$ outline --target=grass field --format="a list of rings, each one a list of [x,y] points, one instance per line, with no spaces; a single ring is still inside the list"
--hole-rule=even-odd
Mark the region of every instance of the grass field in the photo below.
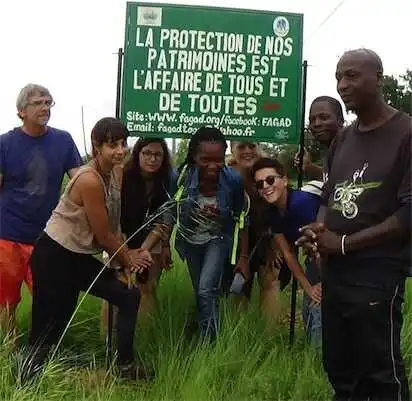
[[[156,378],[153,382],[134,384],[123,382],[105,370],[105,342],[100,333],[100,300],[87,296],[65,338],[58,358],[50,363],[40,381],[34,385],[22,387],[16,379],[21,353],[11,354],[6,343],[0,348],[0,401],[61,401],[121,401],[125,400],[170,401],[201,401],[330,400],[331,392],[321,364],[320,356],[306,346],[299,312],[297,324],[296,340],[292,349],[288,349],[288,329],[289,295],[288,290],[281,296],[282,310],[279,326],[268,327],[259,312],[257,291],[254,291],[253,301],[247,313],[240,314],[233,311],[229,301],[222,301],[222,329],[217,343],[212,346],[199,346],[196,335],[193,331],[194,301],[191,287],[185,267],[177,261],[173,270],[163,274],[159,289],[159,306],[155,317],[139,326],[136,335],[136,353],[145,363],[155,366]],[[402,346],[412,382],[412,281],[408,286],[405,308],[405,322],[403,331]],[[18,321],[23,333],[21,343],[25,343],[30,317],[30,298],[26,293],[18,313]]]
[[[159,287],[159,308],[155,317],[140,326],[136,335],[136,351],[143,361],[155,367],[156,379],[153,383],[133,384],[122,382],[104,371],[105,343],[99,332],[100,301],[91,297],[86,299],[66,337],[59,358],[51,362],[40,382],[28,387],[21,387],[14,376],[18,359],[15,355],[9,355],[6,346],[0,348],[0,400],[14,401],[43,400],[67,400],[114,401],[127,400],[180,401],[219,400],[232,401],[255,400],[329,400],[331,393],[318,356],[305,346],[301,322],[298,322],[295,345],[290,351],[287,346],[288,338],[288,293],[282,295],[283,314],[279,326],[268,328],[259,313],[256,291],[252,305],[247,313],[239,315],[232,310],[228,302],[224,302],[222,309],[222,329],[220,338],[214,346],[199,346],[190,328],[193,317],[194,301],[186,269],[178,263],[173,270],[164,274]],[[403,340],[403,348],[410,367],[412,359],[412,317],[406,312]],[[26,295],[18,313],[20,326],[27,332],[31,299]],[[405,311],[412,311],[412,286],[409,282]]]

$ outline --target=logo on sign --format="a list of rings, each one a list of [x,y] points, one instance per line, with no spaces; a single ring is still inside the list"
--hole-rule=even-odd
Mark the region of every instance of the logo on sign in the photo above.
[[[273,26],[273,30],[275,34],[276,35],[282,37],[286,36],[289,32],[289,22],[286,18],[282,16],[279,16],[274,19]]]
[[[288,131],[284,129],[282,129],[278,130],[275,134],[275,138],[279,140],[283,140],[287,139],[288,135]]]
[[[162,20],[162,8],[156,7],[138,7],[137,14],[137,25],[154,26],[161,26]]]

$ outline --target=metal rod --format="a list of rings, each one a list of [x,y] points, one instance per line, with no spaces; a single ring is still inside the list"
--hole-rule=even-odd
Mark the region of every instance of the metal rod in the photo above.
[[[106,345],[106,365],[108,370],[111,366],[113,354],[113,317],[114,313],[113,306],[109,301],[108,303],[108,318],[107,322]],[[122,76],[123,48],[119,48],[117,53],[118,57],[117,85],[116,89],[115,118],[120,118],[120,104],[121,96]]]
[[[116,118],[120,118],[121,97],[122,83],[122,75],[123,57],[124,53],[122,48],[118,48],[118,61],[117,82],[116,97],[116,101],[115,108],[116,106],[115,115]]]
[[[303,171],[302,171],[304,151],[305,137],[305,119],[306,97],[307,72],[308,64],[307,59],[303,63],[302,95],[302,99],[301,127],[299,147],[299,155],[298,178],[298,188],[301,189],[303,182]],[[292,282],[291,305],[290,325],[289,330],[289,346],[292,346],[294,342],[295,331],[296,315],[297,293],[297,281],[294,276]]]

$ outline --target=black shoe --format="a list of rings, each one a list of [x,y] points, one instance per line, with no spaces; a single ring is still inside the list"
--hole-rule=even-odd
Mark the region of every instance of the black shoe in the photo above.
[[[132,362],[128,364],[122,364],[118,366],[119,376],[123,379],[134,381],[140,380],[147,381],[153,380],[155,377],[155,373],[153,369],[146,366],[138,366]]]

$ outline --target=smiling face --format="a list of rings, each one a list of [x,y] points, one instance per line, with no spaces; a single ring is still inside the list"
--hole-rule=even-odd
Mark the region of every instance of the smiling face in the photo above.
[[[268,203],[278,206],[283,203],[286,198],[287,194],[287,189],[288,181],[287,177],[281,175],[273,168],[268,167],[256,171],[254,176],[259,195],[263,197]]]
[[[331,140],[337,133],[341,126],[338,120],[338,117],[334,109],[330,103],[326,101],[317,101],[311,105],[310,109],[309,118],[309,129],[312,134],[319,142],[324,143],[329,143]]]
[[[112,142],[104,143],[100,146],[96,148],[98,152],[100,159],[100,163],[106,166],[113,166],[122,164],[126,155],[127,151],[127,144],[125,139],[119,139]]]
[[[339,61],[336,70],[337,90],[343,101],[347,109],[356,112],[366,109],[376,103],[379,93],[379,89],[382,84],[382,73],[376,62],[371,55],[360,51],[345,53]]]
[[[225,161],[225,150],[223,144],[219,142],[210,142],[204,141],[199,143],[198,149],[195,157],[195,161],[199,169],[201,177],[204,179],[212,181],[217,179],[220,172],[223,169]]]
[[[250,142],[242,142],[234,141],[231,146],[232,152],[237,164],[241,167],[246,169],[250,169],[258,158],[259,156],[259,150],[258,146],[254,143]]]

